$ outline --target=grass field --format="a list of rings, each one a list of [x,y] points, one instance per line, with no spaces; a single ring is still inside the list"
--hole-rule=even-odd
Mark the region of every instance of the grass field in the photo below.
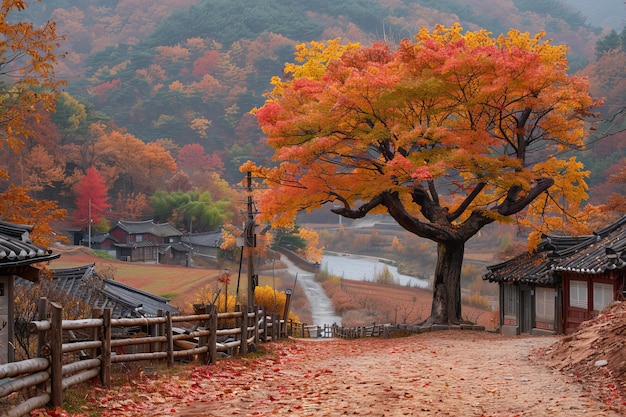
[[[51,262],[50,268],[67,268],[86,265],[95,263],[96,271],[108,278],[141,290],[171,299],[171,304],[186,311],[190,311],[190,305],[196,301],[196,297],[201,288],[207,285],[216,285],[220,270],[211,268],[190,268],[179,266],[158,265],[126,262],[100,258],[96,256],[86,248],[74,247],[63,247],[59,250],[53,248],[53,251],[61,253],[61,257]]]

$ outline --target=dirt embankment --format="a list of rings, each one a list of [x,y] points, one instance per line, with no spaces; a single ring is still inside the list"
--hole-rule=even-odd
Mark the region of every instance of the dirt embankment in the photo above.
[[[554,369],[571,376],[577,381],[600,395],[602,402],[621,407],[626,416],[626,302],[613,302],[597,317],[581,324],[575,333],[564,337],[545,351],[546,363]]]

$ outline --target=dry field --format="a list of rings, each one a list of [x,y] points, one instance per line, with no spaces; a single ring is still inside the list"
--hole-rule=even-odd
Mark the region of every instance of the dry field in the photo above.
[[[351,326],[371,324],[371,319],[368,323],[367,314],[375,310],[381,313],[378,317],[377,323],[417,323],[426,319],[430,314],[432,299],[432,290],[394,285],[387,285],[370,282],[347,280],[341,280],[341,288],[359,304],[370,308],[348,312],[344,318],[344,325]],[[494,329],[497,323],[497,312],[490,311],[463,304],[462,309],[462,315],[464,319],[483,326],[487,329]]]

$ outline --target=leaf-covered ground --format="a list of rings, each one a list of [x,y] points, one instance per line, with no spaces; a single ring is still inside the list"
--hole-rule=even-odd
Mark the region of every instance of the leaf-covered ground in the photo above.
[[[84,410],[86,415],[119,416],[262,416],[279,415],[302,416],[335,416],[352,415],[375,416],[569,416],[581,414],[610,417],[623,415],[623,406],[618,396],[607,402],[605,393],[596,386],[588,387],[580,378],[553,370],[545,352],[563,337],[507,337],[487,332],[463,331],[441,331],[394,339],[326,340],[291,340],[263,345],[267,352],[254,358],[224,359],[213,365],[190,368],[175,374],[159,369],[155,376],[144,373],[131,376],[123,385],[110,389],[95,388],[89,395],[89,404]]]

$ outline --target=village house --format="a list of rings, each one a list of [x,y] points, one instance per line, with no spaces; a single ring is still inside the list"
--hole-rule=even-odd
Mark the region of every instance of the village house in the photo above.
[[[116,247],[114,245],[118,243],[116,239],[107,232],[97,233],[91,236],[91,242],[88,237],[81,242],[82,245],[88,246],[93,249],[102,250],[107,252],[114,256],[115,256],[116,252]]]
[[[181,241],[182,233],[167,223],[156,224],[151,220],[146,221],[120,221],[109,230],[109,235],[117,242],[113,245],[116,249],[116,258],[125,261],[189,266],[191,248]]]
[[[214,260],[219,258],[221,254],[220,246],[223,242],[222,229],[210,232],[196,233],[182,236],[182,242],[192,248],[193,254]]]
[[[622,299],[626,281],[626,216],[616,222],[587,236],[545,236],[535,252],[520,255],[505,262],[487,267],[488,272],[483,279],[499,284],[500,331],[505,334],[559,334],[572,332],[584,321],[594,317],[614,300]]]
[[[20,277],[31,282],[36,282],[43,277],[43,269],[34,264],[48,262],[59,257],[61,254],[54,254],[49,250],[32,243],[29,234],[32,230],[32,226],[14,224],[0,221],[0,364],[14,361],[14,325],[15,319],[14,296],[14,287],[16,278]]]

